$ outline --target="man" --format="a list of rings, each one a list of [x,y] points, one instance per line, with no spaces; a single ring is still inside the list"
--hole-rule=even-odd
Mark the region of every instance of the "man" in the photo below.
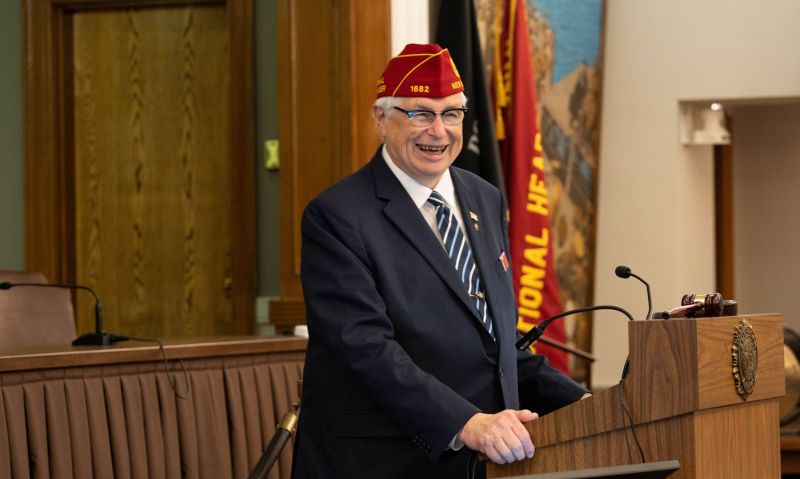
[[[517,317],[508,254],[506,206],[501,192],[473,174],[450,166],[462,148],[462,124],[466,101],[459,75],[447,51],[436,45],[410,45],[390,60],[379,83],[373,117],[383,144],[369,164],[322,193],[308,205],[303,217],[302,278],[310,337],[304,374],[304,388],[293,469],[294,478],[432,478],[467,477],[470,458],[477,450],[498,464],[533,457],[534,447],[523,424],[538,417],[532,410],[519,410],[520,404],[542,414],[579,399],[587,391],[550,367],[545,358],[515,351]]]

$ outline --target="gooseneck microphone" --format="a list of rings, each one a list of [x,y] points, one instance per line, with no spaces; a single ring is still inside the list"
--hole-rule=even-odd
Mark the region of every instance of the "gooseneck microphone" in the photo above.
[[[86,286],[80,285],[57,284],[37,283],[18,283],[2,282],[0,285],[0,290],[8,290],[15,287],[42,287],[66,289],[83,290],[90,292],[94,296],[95,302],[95,332],[82,335],[73,341],[72,345],[84,346],[85,345],[110,345],[116,342],[128,340],[128,337],[109,333],[103,331],[102,322],[102,308],[100,300],[94,290]]]
[[[552,321],[567,316],[580,313],[598,310],[614,310],[623,313],[630,321],[634,320],[633,316],[626,310],[620,307],[609,305],[600,305],[596,306],[584,307],[565,311],[550,317],[541,322],[529,331],[516,342],[516,348],[522,352],[526,349],[536,340],[541,336]]]
[[[652,300],[651,295],[650,286],[644,279],[637,275],[633,273],[629,267],[622,265],[620,265],[615,268],[615,273],[618,278],[626,279],[632,276],[638,280],[645,285],[647,294],[648,306],[648,310],[645,319],[651,319],[652,304]]]

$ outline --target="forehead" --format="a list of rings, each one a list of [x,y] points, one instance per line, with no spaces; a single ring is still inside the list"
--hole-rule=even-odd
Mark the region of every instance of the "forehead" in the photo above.
[[[463,107],[462,97],[460,93],[441,98],[410,97],[403,101],[401,108],[408,110],[419,109],[423,109],[435,111],[441,111],[450,108],[459,108]]]

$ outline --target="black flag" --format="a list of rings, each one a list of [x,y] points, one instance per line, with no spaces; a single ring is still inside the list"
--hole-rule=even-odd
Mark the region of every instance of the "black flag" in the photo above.
[[[459,71],[468,99],[468,111],[463,124],[464,142],[462,150],[454,165],[475,173],[504,191],[504,184],[492,110],[492,103],[484,73],[480,39],[473,0],[447,0],[441,2],[441,9],[437,27],[436,42],[444,48],[448,49]]]

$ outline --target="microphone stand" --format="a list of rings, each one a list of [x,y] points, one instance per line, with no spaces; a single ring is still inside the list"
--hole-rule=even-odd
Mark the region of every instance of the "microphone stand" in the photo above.
[[[298,402],[292,405],[292,409],[284,415],[281,421],[277,426],[276,431],[259,460],[248,477],[248,479],[261,479],[265,478],[278,458],[285,445],[296,429],[299,418],[299,398],[302,394],[302,377],[298,382],[297,386],[298,390]]]
[[[618,311],[626,315],[629,320],[633,321],[634,319],[630,313],[621,307],[610,305],[599,305],[597,306],[583,307],[565,311],[550,317],[541,322],[533,328],[516,342],[516,348],[521,351],[527,349],[535,340],[539,339],[551,322],[557,319],[574,314],[598,310],[613,310]]]
[[[105,332],[103,331],[102,320],[102,306],[99,298],[95,291],[87,286],[79,285],[52,284],[44,283],[18,283],[2,282],[0,285],[0,290],[7,290],[16,287],[44,287],[65,289],[82,290],[90,292],[93,296],[95,300],[95,332],[84,334],[72,341],[72,345],[81,346],[93,345],[102,346],[110,345],[120,341],[128,340],[128,337]]]
[[[527,349],[534,341],[544,339],[542,335],[551,322],[557,319],[574,314],[598,310],[614,310],[623,313],[630,321],[634,321],[633,316],[626,310],[620,307],[611,305],[600,305],[596,306],[584,307],[565,311],[550,317],[541,322],[533,328],[516,342],[515,346],[518,350],[523,351]],[[622,378],[627,377],[628,363],[627,359],[623,369]]]

